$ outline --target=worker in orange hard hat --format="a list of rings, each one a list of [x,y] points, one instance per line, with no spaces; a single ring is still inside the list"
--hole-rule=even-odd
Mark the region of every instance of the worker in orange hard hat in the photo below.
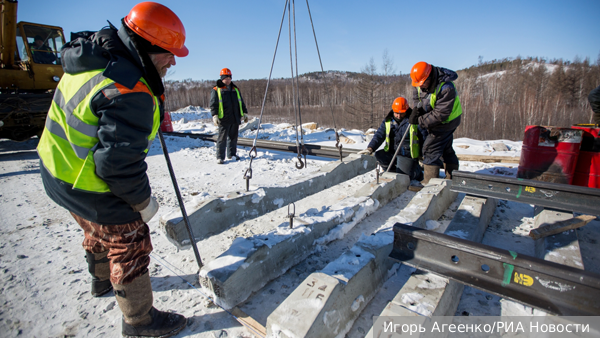
[[[410,125],[409,118],[414,111],[409,107],[407,100],[403,97],[397,97],[392,104],[392,108],[377,130],[369,144],[365,150],[358,152],[361,155],[372,155],[376,149],[375,155],[378,162],[385,171],[391,166],[390,171],[408,175],[413,180],[419,181],[423,179],[423,172],[418,162],[420,154],[420,145],[427,136],[427,131],[415,125]],[[392,163],[393,156],[398,149],[396,160]],[[377,150],[383,144],[383,149]]]
[[[218,164],[224,164],[226,154],[228,159],[237,161],[240,159],[237,153],[237,145],[239,126],[242,122],[248,122],[248,112],[239,89],[232,81],[232,74],[231,70],[227,68],[223,68],[220,72],[220,78],[211,92],[210,107],[214,123],[218,128],[218,138],[216,144],[216,155]]]
[[[413,104],[413,113],[409,118],[411,124],[416,124],[428,131],[428,136],[423,145],[424,178],[422,183],[427,184],[431,178],[437,178],[441,167],[444,166],[447,178],[451,179],[453,171],[459,169],[459,161],[452,147],[453,141],[453,133],[460,124],[462,111],[458,94],[454,82],[458,77],[457,73],[448,69],[434,66],[425,62],[418,62],[412,67],[410,75],[414,89]]]
[[[154,309],[150,273],[148,269],[152,247],[148,223],[158,211],[159,205],[153,196],[147,173],[146,156],[155,137],[164,115],[164,88],[162,80],[168,69],[176,64],[175,58],[189,55],[185,44],[186,34],[182,21],[168,8],[155,2],[143,2],[134,6],[123,20],[120,29],[111,26],[94,33],[82,32],[62,48],[62,63],[65,73],[58,85],[38,147],[42,180],[48,196],[70,212],[83,231],[83,244],[92,281],[91,293],[96,298],[113,290],[123,315],[122,334],[128,337],[171,337],[186,327],[187,319],[179,314]]]

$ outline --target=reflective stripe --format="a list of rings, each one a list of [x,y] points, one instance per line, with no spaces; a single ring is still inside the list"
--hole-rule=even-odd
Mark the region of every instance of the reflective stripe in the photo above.
[[[390,138],[389,136],[391,128],[391,120],[389,120],[385,122],[386,130],[386,137],[385,139],[386,143],[384,147],[384,151],[386,152],[389,150]]]
[[[61,125],[54,121],[48,117],[46,120],[46,124],[45,126],[47,130],[58,137],[59,137],[70,143],[71,146],[77,157],[83,160],[86,158],[90,149],[85,148],[74,144],[69,141],[64,130]]]
[[[96,85],[107,79],[102,73],[98,73],[83,85],[65,105],[63,94],[61,93],[58,97],[55,93],[54,101],[65,113],[67,124],[71,127],[85,135],[91,137],[97,137],[98,126],[87,124],[72,114],[74,111],[87,96]],[[56,93],[61,91],[57,90]]]
[[[153,139],[148,140],[148,144],[147,149],[148,151],[151,147],[151,146],[153,143],[155,139],[156,138],[151,138]]]
[[[58,106],[62,108],[65,104],[65,100],[63,95],[59,88],[57,88],[54,95],[53,100]]]

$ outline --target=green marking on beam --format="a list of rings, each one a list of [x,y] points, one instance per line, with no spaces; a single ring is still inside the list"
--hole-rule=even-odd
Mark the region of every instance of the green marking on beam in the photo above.
[[[512,275],[514,270],[514,266],[510,264],[504,263],[503,264],[504,270],[504,274],[502,283],[501,283],[503,287],[505,287],[509,285],[511,280]]]
[[[516,198],[519,198],[521,196],[522,190],[522,186],[519,186],[519,190],[516,196]]]
[[[516,252],[512,251],[509,250],[509,252],[513,258],[513,260],[516,259],[518,254]]]

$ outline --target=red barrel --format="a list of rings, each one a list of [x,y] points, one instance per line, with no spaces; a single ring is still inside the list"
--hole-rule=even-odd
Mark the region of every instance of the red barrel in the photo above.
[[[575,185],[593,188],[600,188],[600,128],[590,124],[579,124],[572,127],[583,131],[580,153],[577,162],[573,183]]]
[[[164,113],[164,118],[161,124],[160,128],[162,132],[174,132],[171,119],[169,111]]]
[[[541,126],[527,126],[525,132],[517,176],[519,178],[531,179],[541,181],[565,184],[571,184],[573,180],[581,143],[583,131],[576,129]]]

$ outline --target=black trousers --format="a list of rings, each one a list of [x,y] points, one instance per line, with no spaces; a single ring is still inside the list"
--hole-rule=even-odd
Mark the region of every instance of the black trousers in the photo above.
[[[428,165],[432,165],[442,167],[444,163],[451,164],[459,164],[459,161],[453,149],[453,134],[455,129],[447,131],[435,132],[430,132],[424,142],[423,147],[423,164]]]
[[[226,153],[228,158],[230,158],[237,155],[237,145],[239,128],[239,124],[220,124],[218,128],[218,137],[216,145],[217,149],[216,154],[217,159],[222,159],[224,161]]]
[[[421,168],[417,159],[408,158],[412,162],[410,169],[406,172],[398,167],[406,167],[401,163],[407,158],[402,156],[398,155],[395,162],[391,164],[390,172],[394,172],[408,175],[411,180],[423,180],[423,172]],[[390,151],[388,153],[382,149],[376,152],[375,155],[376,159],[385,172],[390,164],[394,153]]]

